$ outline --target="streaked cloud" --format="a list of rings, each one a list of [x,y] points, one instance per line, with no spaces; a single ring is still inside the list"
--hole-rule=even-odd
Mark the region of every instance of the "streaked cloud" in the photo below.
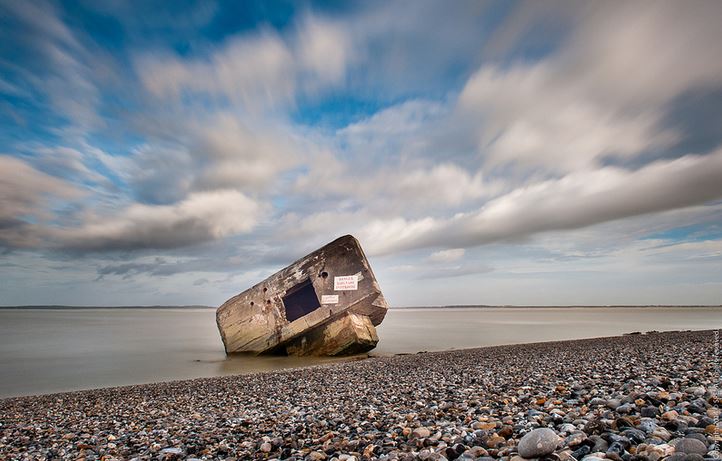
[[[457,248],[455,249],[440,250],[431,254],[428,259],[433,262],[451,262],[456,261],[460,259],[464,256],[465,252],[464,248]]]
[[[61,247],[74,250],[95,251],[151,249],[162,249],[183,247],[251,231],[261,218],[262,206],[239,192],[230,190],[191,193],[186,199],[172,205],[152,205],[133,204],[112,216],[90,216],[79,227],[53,230],[50,235],[57,239]]]
[[[244,109],[256,111],[294,102],[297,91],[320,88],[339,83],[343,80],[347,66],[350,41],[341,26],[309,15],[305,17],[296,30],[287,38],[273,30],[262,28],[259,32],[239,34],[228,39],[219,47],[202,56],[194,57],[182,57],[166,51],[158,53],[144,52],[136,59],[136,69],[145,88],[153,95],[162,99],[168,97],[177,98],[197,94],[209,96],[218,101],[228,101],[243,105]]]
[[[669,299],[673,266],[698,275],[700,286],[686,276],[682,290],[692,299],[707,300],[722,276],[706,266],[719,258],[722,188],[722,137],[717,128],[722,90],[722,64],[715,44],[722,40],[720,2],[670,3],[578,4],[548,0],[543,2],[393,2],[256,8],[254,3],[168,5],[155,12],[114,3],[65,8],[64,4],[1,2],[0,12],[11,26],[0,31],[0,124],[0,242],[9,259],[7,299],[18,299],[40,280],[72,299],[74,283],[88,294],[111,286],[119,302],[129,286],[150,305],[201,293],[213,303],[307,251],[344,233],[356,234],[372,257],[376,271],[389,279],[387,296],[397,304],[477,302],[531,303],[513,284],[515,278],[557,302],[574,303],[562,288],[571,279],[590,300],[595,287],[584,274],[610,280],[625,271],[646,287],[634,293],[628,286],[618,296],[598,291],[606,299]],[[423,281],[416,297],[403,285],[404,278]],[[53,294],[49,287],[33,302],[43,302]],[[645,274],[658,274],[665,286]]]
[[[42,245],[42,240],[38,234],[46,230],[56,216],[55,207],[64,200],[70,200],[83,196],[83,191],[62,180],[39,171],[23,160],[2,154],[0,160],[0,215],[0,245],[9,248],[30,248]]]
[[[610,167],[570,174],[560,179],[548,180],[518,189],[487,202],[479,211],[458,214],[445,221],[429,217],[414,221],[400,219],[373,222],[366,227],[364,237],[373,243],[371,252],[385,253],[407,249],[441,246],[476,246],[497,241],[511,241],[547,231],[574,229],[623,218],[696,205],[722,198],[722,150],[706,156],[688,156],[669,161],[659,161],[632,172]]]

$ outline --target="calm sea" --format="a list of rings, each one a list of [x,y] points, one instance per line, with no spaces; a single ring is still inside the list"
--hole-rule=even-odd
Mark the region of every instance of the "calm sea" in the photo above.
[[[35,394],[180,379],[265,371],[335,361],[331,359],[276,357],[240,357],[226,358],[215,323],[215,311],[211,309],[192,309],[124,308],[120,309],[0,309],[0,397]],[[392,309],[378,329],[380,342],[372,355],[385,355],[477,347],[482,346],[619,335],[636,331],[692,330],[722,328],[722,309],[705,307],[622,308],[442,308]]]

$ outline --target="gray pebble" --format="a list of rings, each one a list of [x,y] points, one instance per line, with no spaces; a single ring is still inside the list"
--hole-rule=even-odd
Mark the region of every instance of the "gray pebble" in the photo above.
[[[684,438],[679,441],[675,446],[675,452],[679,453],[692,454],[696,454],[705,455],[707,452],[707,446],[699,440],[692,438]]]
[[[518,445],[518,451],[519,455],[525,458],[537,458],[554,452],[559,442],[559,436],[552,430],[548,428],[540,428],[534,430],[523,436]]]

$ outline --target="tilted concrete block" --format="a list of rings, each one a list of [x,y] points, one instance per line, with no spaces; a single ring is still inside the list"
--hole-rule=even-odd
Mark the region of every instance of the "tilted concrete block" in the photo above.
[[[283,353],[294,355],[345,355],[359,353],[373,349],[379,341],[375,328],[384,319],[388,306],[358,241],[350,234],[332,242],[304,257],[252,287],[227,301],[217,310],[216,319],[226,352]]]

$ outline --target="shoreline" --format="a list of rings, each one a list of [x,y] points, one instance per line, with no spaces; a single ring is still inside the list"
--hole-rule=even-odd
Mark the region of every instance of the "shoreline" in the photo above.
[[[64,390],[31,394],[0,396],[0,403],[4,400],[20,398],[49,397],[49,396],[114,389],[122,389],[140,386],[148,386],[173,383],[180,383],[205,379],[239,376],[250,376],[259,374],[283,372],[292,372],[311,368],[331,366],[345,363],[397,357],[404,357],[428,354],[441,354],[455,352],[473,351],[479,349],[487,349],[499,347],[524,346],[533,346],[551,343],[564,343],[588,340],[601,340],[640,335],[649,335],[669,333],[691,333],[715,331],[706,329],[685,329],[683,330],[668,330],[630,331],[620,335],[570,339],[556,339],[543,341],[523,342],[516,342],[467,348],[452,348],[440,350],[432,349],[413,352],[384,353],[373,350],[363,354],[337,357],[291,357],[268,355],[258,355],[239,353],[227,355],[225,360],[218,360],[213,362],[219,363],[229,360],[248,358],[261,360],[266,359],[290,360],[309,359],[315,361],[304,365],[284,367],[268,370],[245,371],[232,374],[223,374],[215,376],[204,376],[133,383],[124,383],[113,385]]]
[[[0,397],[32,395],[66,391],[253,372],[295,366],[277,358],[227,360],[216,324],[215,311],[208,309],[188,309],[22,310],[0,310],[0,361],[4,366],[0,387]],[[494,345],[610,336],[639,331],[655,330],[659,331],[722,328],[722,317],[718,308],[558,309],[500,309],[440,309],[390,310],[377,331],[381,340],[373,352],[373,356],[426,351],[473,348]]]
[[[654,304],[626,305],[478,305],[443,305],[421,306],[405,306],[389,307],[393,310],[424,309],[603,309],[610,308],[615,309],[638,308],[722,308],[722,305],[691,304],[687,305],[658,305]],[[149,310],[165,310],[170,309],[191,310],[195,309],[210,310],[215,310],[219,307],[203,305],[173,305],[107,306],[82,306],[60,305],[21,305],[17,306],[0,306],[0,310],[92,310],[96,309],[101,310],[111,309],[126,310],[140,309]]]
[[[673,456],[678,437],[706,438],[707,448],[721,435],[709,426],[719,420],[719,357],[714,357],[714,332],[706,331],[652,333],[567,341],[555,341],[381,357],[258,373],[147,384],[2,399],[0,405],[0,458],[21,459],[50,456],[65,459],[186,459],[267,458],[322,459],[374,458],[387,459],[514,459],[520,438],[535,427],[548,427],[565,440],[556,446],[556,456],[565,461],[574,453],[590,461],[601,459],[653,461]],[[714,459],[720,452],[708,450]]]

